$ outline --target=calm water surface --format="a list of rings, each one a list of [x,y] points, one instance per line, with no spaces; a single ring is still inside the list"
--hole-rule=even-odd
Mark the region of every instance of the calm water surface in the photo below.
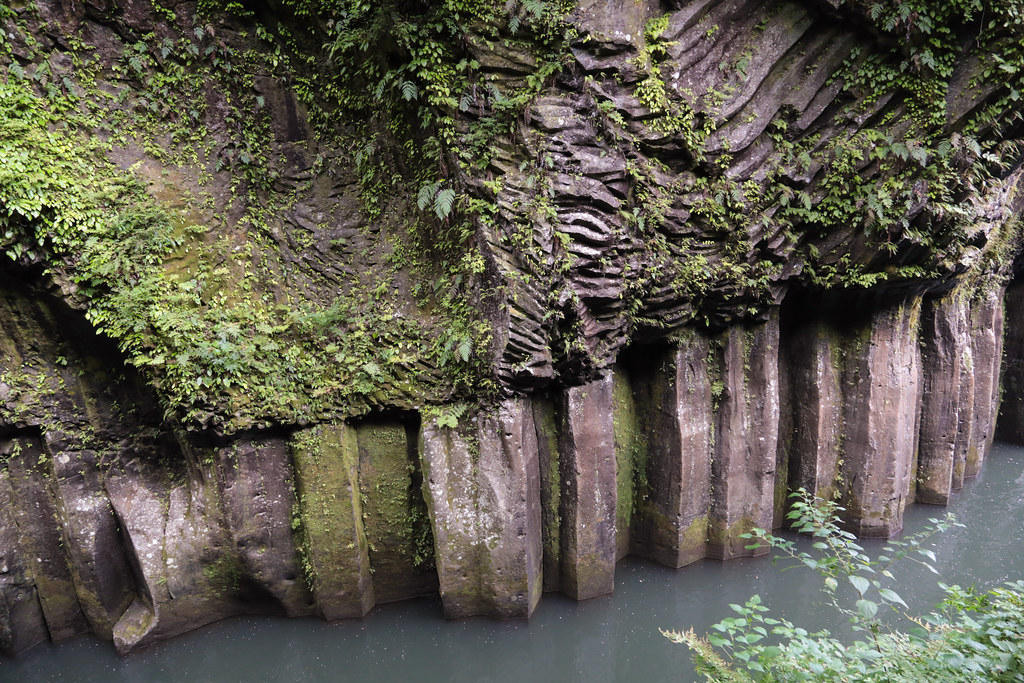
[[[707,561],[676,571],[629,558],[617,567],[615,595],[577,603],[554,594],[545,595],[530,622],[497,622],[485,619],[445,621],[437,598],[380,606],[363,619],[330,624],[314,619],[241,618],[228,620],[120,659],[110,644],[86,636],[58,646],[42,645],[16,659],[0,659],[0,681],[27,683],[42,681],[148,682],[153,681],[225,682],[316,681],[516,682],[583,681],[590,683],[629,681],[686,683],[694,679],[686,649],[662,638],[658,628],[691,628],[704,631],[729,612],[727,605],[759,593],[773,610],[804,626],[823,627],[830,614],[821,608],[817,576],[801,569],[782,572],[765,558],[724,563]],[[939,559],[937,566],[945,582],[988,586],[1024,576],[1024,449],[996,444],[979,478],[968,482],[949,507],[966,526],[931,540]],[[900,593],[915,609],[926,610],[941,596],[932,575],[919,567],[902,567]],[[907,511],[905,526],[907,532],[918,530],[943,509],[918,505]]]

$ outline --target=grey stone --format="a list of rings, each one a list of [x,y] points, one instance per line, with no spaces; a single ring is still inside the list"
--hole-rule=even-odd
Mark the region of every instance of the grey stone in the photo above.
[[[971,371],[962,362],[972,354],[965,354],[965,345],[971,345],[971,331],[969,327],[970,293],[965,285],[938,300],[925,302],[922,318],[922,376],[923,386],[916,500],[923,503],[947,504],[953,488],[956,455],[957,435],[961,422],[961,407],[964,402],[974,403],[969,397],[962,395],[964,386],[973,387],[973,382],[965,384],[965,376]]]
[[[671,567],[680,567],[705,557],[712,489],[711,466],[714,417],[710,374],[708,364],[710,343],[707,337],[691,331],[681,338],[675,347],[654,358],[653,372],[640,383],[638,409],[643,416],[646,451],[646,491],[639,493],[641,500],[633,533],[633,553]]]
[[[832,327],[821,321],[802,325],[791,333],[784,346],[792,384],[790,411],[793,416],[792,449],[789,460],[789,487],[793,492],[802,488],[814,495],[830,501],[835,497],[839,476],[838,464],[841,456],[843,395],[845,387],[842,382],[843,360],[843,341]]]
[[[912,484],[915,474],[921,382],[921,359],[918,341],[921,301],[917,299],[873,313],[869,325],[846,349],[847,356],[844,377],[844,433],[840,474],[843,482],[840,499],[847,512],[847,522],[858,535],[866,537],[890,537],[901,530],[903,512],[912,495]]]
[[[1001,368],[1003,336],[1003,299],[1005,288],[986,283],[981,286],[971,306],[970,337],[972,349],[975,390],[973,421],[965,465],[964,475],[969,478],[978,474],[986,452],[993,442],[999,397],[999,381]]]
[[[441,594],[446,616],[455,618],[481,614],[501,618],[528,617],[536,605],[542,589],[543,548],[541,534],[540,477],[537,455],[537,440],[531,405],[526,399],[504,401],[491,412],[483,413],[458,430],[429,421],[423,423],[422,448],[425,496],[433,525],[435,552]]]
[[[292,511],[295,503],[291,464],[287,446],[282,438],[265,438],[241,439],[217,451],[220,500],[238,564],[239,581],[249,583],[258,588],[261,597],[275,601],[283,614],[294,617],[312,612],[311,598],[306,586],[292,539]]]
[[[38,437],[15,437],[4,449],[8,453],[7,466],[13,501],[13,517],[22,539],[21,544],[25,564],[34,584],[50,638],[56,642],[87,632],[89,625],[82,610],[64,546],[63,524],[58,514],[52,487],[53,470],[48,454],[44,451]]]
[[[742,556],[764,554],[768,548],[748,549],[749,541],[740,537],[754,528],[772,528],[775,499],[775,470],[779,417],[778,357],[779,353],[779,322],[776,312],[766,324],[747,329],[734,326],[724,337],[721,375],[722,391],[718,406],[711,480],[712,495],[708,531],[708,555],[724,559]]]
[[[423,491],[417,447],[418,435],[412,426],[395,419],[368,419],[355,424],[359,469],[359,493],[362,500],[362,520],[369,549],[369,560],[373,577],[375,602],[382,603],[436,593],[439,584],[433,561],[433,544]]]
[[[47,639],[49,634],[29,563],[33,560],[30,550],[25,547],[22,535],[16,522],[16,510],[10,478],[6,468],[0,468],[0,654],[15,655]],[[0,451],[5,456],[9,455],[8,441]]]
[[[84,451],[58,451],[52,455],[59,514],[63,522],[65,546],[79,601],[93,633],[107,639],[112,638],[112,627],[135,598],[135,582],[126,555],[116,517],[107,497],[99,464],[101,454],[88,450]]]
[[[327,620],[364,615],[374,604],[374,587],[363,517],[359,483],[358,453],[355,429],[345,424],[319,426],[297,432],[289,441],[295,470],[296,496],[305,544],[302,549],[306,565],[304,569],[311,584],[318,613]]]
[[[561,525],[560,543],[561,591],[580,601],[613,591],[616,554],[616,511],[617,489],[614,443],[612,375],[608,374],[602,378],[579,387],[569,388],[562,393],[559,405],[561,497],[560,501]]]

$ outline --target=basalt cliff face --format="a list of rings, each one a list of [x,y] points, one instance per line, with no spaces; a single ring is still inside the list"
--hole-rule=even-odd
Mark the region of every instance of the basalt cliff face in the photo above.
[[[359,617],[378,603],[440,592],[446,616],[528,617],[545,590],[584,599],[612,592],[616,561],[631,554],[673,567],[751,554],[741,533],[783,525],[786,495],[799,488],[842,501],[850,528],[865,537],[895,535],[909,503],[943,504],[981,465],[994,436],[1024,443],[1024,286],[1018,284],[1022,52],[1014,2],[928,8],[926,3],[736,0],[482,3],[454,2],[319,3],[302,0],[237,3],[37,0],[0,6],[0,400],[0,652],[93,632],[126,652],[228,616],[249,613]]]

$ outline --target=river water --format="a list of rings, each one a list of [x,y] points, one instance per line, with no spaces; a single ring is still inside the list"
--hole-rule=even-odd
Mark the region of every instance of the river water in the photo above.
[[[758,593],[774,611],[805,627],[820,628],[829,622],[817,591],[818,577],[803,568],[785,572],[765,558],[727,562],[704,561],[678,571],[629,558],[617,567],[615,595],[578,603],[554,594],[545,595],[530,622],[498,622],[486,619],[445,621],[438,597],[381,606],[362,619],[330,624],[314,619],[244,618],[230,619],[120,659],[110,644],[87,636],[59,645],[41,645],[13,660],[0,658],[0,681],[92,681],[104,683],[166,681],[260,683],[274,681],[441,682],[636,681],[686,683],[694,679],[686,647],[672,644],[658,633],[660,628],[705,630],[730,612],[727,605]],[[1024,577],[1024,448],[996,444],[977,479],[969,481],[948,507],[966,527],[936,536],[929,542],[939,557],[935,565],[945,583],[986,586]],[[921,567],[907,564],[899,569],[899,592],[917,612],[926,611],[940,596],[935,577]],[[944,509],[916,504],[906,513],[905,532],[917,531]],[[881,542],[871,542],[866,548],[876,551]]]

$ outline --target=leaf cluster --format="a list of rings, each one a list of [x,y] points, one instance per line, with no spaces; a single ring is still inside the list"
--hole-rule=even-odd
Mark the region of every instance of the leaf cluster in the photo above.
[[[797,531],[812,536],[811,552],[802,550],[800,544],[759,529],[748,536],[759,544],[767,543],[782,557],[790,558],[821,576],[823,591],[837,615],[849,618],[854,630],[867,638],[848,643],[826,630],[811,632],[785,619],[772,616],[756,594],[743,605],[729,605],[738,616],[726,618],[714,625],[712,634],[701,637],[694,632],[662,631],[671,641],[689,646],[698,671],[710,681],[782,682],[787,681],[1016,681],[1024,674],[1024,581],[981,592],[940,584],[947,595],[937,610],[922,616],[912,616],[906,603],[893,588],[892,562],[912,559],[933,570],[934,553],[923,544],[930,535],[957,525],[951,516],[936,520],[924,531],[886,544],[877,558],[869,557],[851,534],[839,528],[839,506],[799,491],[788,517]],[[912,626],[903,632],[890,626],[877,615],[882,605],[906,617]]]

